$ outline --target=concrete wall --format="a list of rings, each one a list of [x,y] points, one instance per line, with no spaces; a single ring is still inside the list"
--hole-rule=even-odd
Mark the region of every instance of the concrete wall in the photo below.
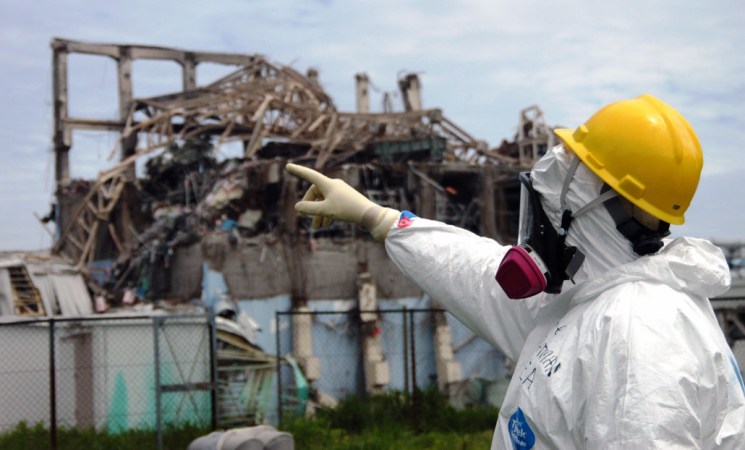
[[[232,298],[238,300],[260,300],[288,294],[296,290],[303,297],[311,300],[322,299],[356,298],[357,292],[356,284],[357,274],[364,271],[371,273],[378,286],[378,297],[386,299],[413,297],[421,295],[421,291],[396,268],[386,254],[383,245],[368,239],[346,240],[316,239],[310,249],[307,242],[291,245],[279,241],[260,243],[251,241],[232,246],[226,240],[209,243],[211,257],[206,257],[201,243],[178,249],[174,258],[171,273],[171,296],[188,299],[201,297],[202,264],[208,262],[212,270],[222,272]]]

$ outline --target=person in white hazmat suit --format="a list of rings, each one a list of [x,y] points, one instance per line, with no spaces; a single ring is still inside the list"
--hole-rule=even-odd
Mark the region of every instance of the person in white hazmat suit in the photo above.
[[[555,130],[563,143],[552,149],[527,173],[521,174],[522,191],[518,246],[507,246],[459,228],[376,205],[342,181],[290,163],[287,171],[313,184],[295,210],[313,217],[313,227],[326,226],[333,218],[365,226],[377,240],[384,241],[388,255],[403,272],[467,326],[517,363],[501,409],[492,444],[492,449],[600,449],[745,448],[745,387],[737,364],[720,329],[708,298],[721,294],[730,286],[730,274],[722,252],[708,241],[690,238],[665,239],[670,224],[680,224],[695,192],[703,163],[700,145],[690,125],[675,109],[651,95],[606,105],[576,130]]]

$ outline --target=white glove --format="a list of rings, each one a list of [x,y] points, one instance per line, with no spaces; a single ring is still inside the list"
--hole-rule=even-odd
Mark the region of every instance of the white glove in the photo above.
[[[357,224],[370,231],[373,237],[380,241],[384,240],[393,224],[399,216],[400,212],[392,209],[379,206],[370,200],[340,179],[332,179],[312,169],[290,163],[285,167],[288,172],[312,184],[301,201],[295,205],[295,209],[298,213],[313,216],[312,228],[327,227],[332,220],[336,219]]]

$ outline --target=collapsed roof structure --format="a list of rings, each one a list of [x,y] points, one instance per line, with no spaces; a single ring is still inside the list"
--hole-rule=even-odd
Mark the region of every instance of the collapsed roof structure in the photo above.
[[[294,303],[301,304],[312,298],[354,298],[356,274],[367,271],[390,287],[382,296],[391,298],[419,291],[396,272],[378,248],[352,226],[339,223],[321,232],[311,232],[302,218],[297,218],[292,207],[308,187],[282,171],[287,161],[304,164],[343,179],[379,203],[462,226],[484,235],[511,241],[516,231],[517,172],[527,168],[551,146],[553,137],[537,106],[523,110],[515,140],[494,148],[466,132],[439,109],[422,109],[419,77],[410,73],[399,80],[404,106],[404,112],[369,113],[368,76],[357,75],[357,112],[339,112],[319,82],[316,70],[305,76],[291,68],[272,63],[262,56],[192,52],[156,47],[93,44],[54,39],[55,133],[58,238],[53,250],[92,275],[91,288],[120,304],[127,288],[138,288],[138,296],[146,300],[198,298],[203,259],[224,273],[232,295],[240,299],[260,298],[290,292]],[[121,121],[109,121],[68,117],[66,54],[74,52],[110,56],[118,61]],[[120,131],[121,161],[92,181],[70,180],[68,164],[73,129]],[[131,64],[137,58],[174,60],[183,66],[184,91],[143,99],[132,99]],[[237,70],[207,85],[196,87],[195,66],[205,61],[240,65]],[[230,140],[243,142],[243,157],[219,162],[213,151]],[[135,176],[135,161],[149,158],[145,177]],[[96,273],[97,261],[113,261],[104,275]]]

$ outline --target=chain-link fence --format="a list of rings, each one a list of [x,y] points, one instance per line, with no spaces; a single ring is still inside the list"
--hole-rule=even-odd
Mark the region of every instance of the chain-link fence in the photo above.
[[[253,403],[266,398],[275,379],[278,397],[276,423],[284,414],[303,415],[315,406],[330,406],[347,396],[362,396],[389,391],[412,392],[437,384],[443,384],[452,403],[463,406],[482,403],[505,378],[504,358],[453,318],[439,309],[406,308],[386,310],[276,312],[277,365],[265,358],[249,372],[240,367],[232,379],[222,372],[235,369],[229,359],[218,365],[218,354],[222,351],[214,317],[169,315],[22,320],[0,323],[0,406],[0,435],[14,431],[22,421],[30,425],[41,424],[49,435],[49,448],[66,447],[71,435],[62,431],[93,429],[115,435],[137,430],[150,431],[156,448],[173,448],[173,433],[185,427],[207,431],[223,425],[230,411],[240,413],[244,426]],[[449,330],[444,336],[439,327],[446,322]],[[449,365],[454,362],[459,366],[456,376]]]
[[[444,310],[433,308],[403,308],[371,311],[296,311],[275,313],[278,328],[289,327],[289,332],[277,333],[277,353],[286,363],[277,365],[277,411],[279,419],[293,415],[303,415],[315,406],[331,406],[347,396],[364,397],[372,394],[393,391],[413,393],[431,386],[438,386],[454,406],[500,405],[509,377],[508,362],[494,347],[479,338]]]
[[[43,319],[0,323],[0,391],[0,433],[10,432],[22,422],[32,425],[41,423],[49,432],[49,448],[56,449],[64,435],[57,431],[64,428],[105,430],[112,435],[132,430],[148,430],[154,432],[157,448],[168,448],[168,436],[164,430],[188,426],[207,430],[215,428],[217,418],[216,409],[215,321],[211,316],[175,316],[108,317],[88,319]]]

